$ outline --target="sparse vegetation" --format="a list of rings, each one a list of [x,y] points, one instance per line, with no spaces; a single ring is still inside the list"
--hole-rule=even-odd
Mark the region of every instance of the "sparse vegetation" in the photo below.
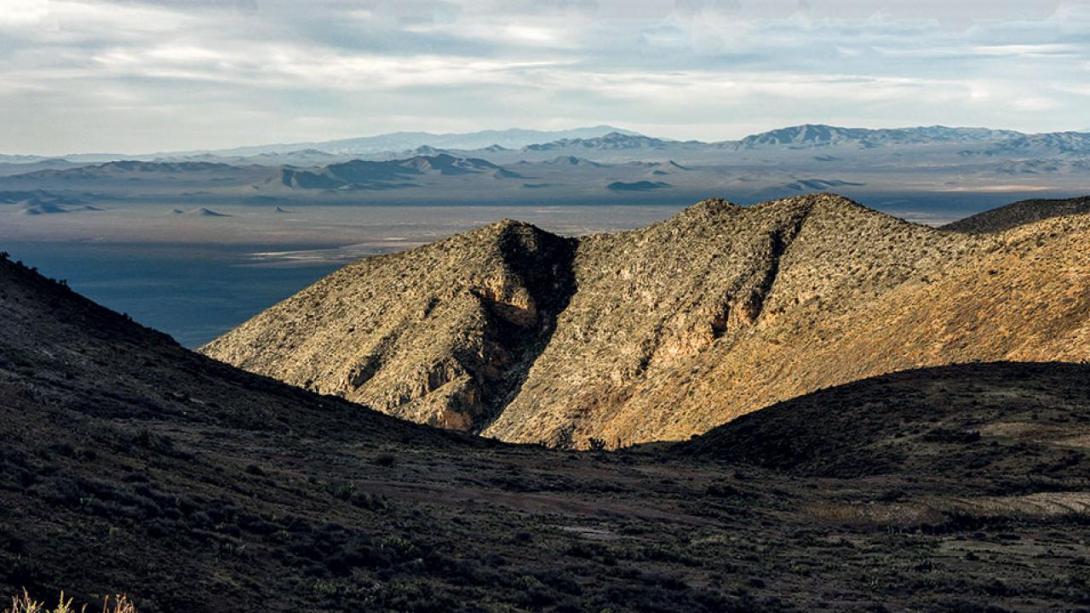
[[[62,590],[55,606],[47,606],[44,601],[35,601],[24,588],[22,593],[12,597],[10,607],[3,610],[3,613],[88,613],[89,609],[87,604],[77,606],[73,604],[74,598],[66,598]],[[104,598],[101,610],[102,613],[137,613],[135,606],[125,595],[118,595],[112,598],[108,596]]]
[[[608,447],[606,442],[604,439],[596,437],[592,437],[588,439],[587,446],[589,450],[596,452],[601,452],[605,451]]]

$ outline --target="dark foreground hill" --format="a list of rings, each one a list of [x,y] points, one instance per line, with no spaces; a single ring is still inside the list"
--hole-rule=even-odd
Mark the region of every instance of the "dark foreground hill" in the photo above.
[[[1058,363],[990,363],[958,365],[900,372],[823,390],[752,413],[676,447],[675,451],[725,461],[742,462],[808,476],[859,478],[890,474],[916,473],[962,481],[1006,481],[1012,488],[1085,490],[1090,503],[1090,485],[1083,462],[1085,450],[1090,449],[1090,366]],[[981,401],[987,398],[1002,398],[1000,402]]]
[[[922,371],[825,391],[784,408],[761,411],[688,446],[654,446],[608,454],[567,452],[505,445],[401,422],[334,398],[314,395],[208,360],[13,263],[0,264],[0,592],[26,588],[43,598],[63,589],[79,601],[94,602],[104,594],[128,592],[143,612],[351,610],[448,611],[615,611],[876,609],[1071,609],[1090,605],[1090,524],[1087,513],[1090,371],[1081,365],[990,365]]]

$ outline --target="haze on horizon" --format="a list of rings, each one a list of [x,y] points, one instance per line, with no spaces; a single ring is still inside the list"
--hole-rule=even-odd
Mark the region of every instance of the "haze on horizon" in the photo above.
[[[7,0],[0,10],[1,143],[4,153],[58,154],[97,151],[137,153],[332,139],[403,130],[449,132],[510,128],[558,129],[606,123],[667,138],[721,140],[791,124],[816,123],[871,127],[943,124],[983,126],[1033,132],[1087,129],[1090,98],[1090,1],[1040,1],[888,2],[879,10],[865,0],[558,0],[509,2],[446,0],[288,2],[284,0]]]

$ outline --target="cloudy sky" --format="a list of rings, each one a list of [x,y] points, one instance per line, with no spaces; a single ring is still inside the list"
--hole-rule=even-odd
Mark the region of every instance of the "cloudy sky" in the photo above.
[[[453,131],[514,127],[553,129],[606,123],[665,137],[715,140],[805,122],[871,127],[941,124],[1010,128],[1028,131],[1090,129],[1090,0],[535,0],[111,0],[0,0],[0,153],[144,152],[328,139],[402,130]]]

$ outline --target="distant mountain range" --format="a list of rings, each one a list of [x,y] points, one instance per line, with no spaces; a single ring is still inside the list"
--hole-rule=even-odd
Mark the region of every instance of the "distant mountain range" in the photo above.
[[[448,154],[440,154],[435,156],[417,156],[408,159],[391,161],[368,161],[358,160],[326,166],[316,171],[282,168],[279,181],[286,187],[308,189],[340,189],[367,188],[380,189],[412,186],[411,179],[428,173],[448,176],[481,173],[488,173],[497,178],[519,178],[519,174],[502,168],[483,159],[469,158],[457,158]]]
[[[167,154],[160,154],[156,157],[176,157],[180,155],[211,154],[224,157],[305,153],[317,152],[338,155],[362,155],[394,151],[402,151],[423,147],[430,147],[438,149],[452,149],[519,148],[538,143],[570,139],[590,138],[612,133],[633,135],[637,133],[606,125],[565,130],[547,131],[522,129],[490,130],[462,133],[397,132],[372,136],[314,142],[241,147],[222,150]]]
[[[865,129],[806,124],[774,130],[727,141],[674,140],[654,137],[606,126],[558,132],[540,132],[523,130],[489,131],[465,134],[439,135],[424,133],[401,133],[335,141],[239,148],[226,150],[145,156],[141,159],[164,161],[202,161],[264,164],[314,165],[353,159],[388,160],[446,153],[462,157],[476,157],[499,163],[522,161],[539,161],[559,155],[574,155],[600,162],[614,162],[642,160],[704,162],[724,161],[732,153],[776,150],[781,153],[831,149],[841,150],[845,153],[907,147],[927,149],[930,154],[993,157],[1007,155],[1090,155],[1090,133],[1072,132],[1033,134],[982,128],[954,128],[939,126],[890,129]]]
[[[602,152],[723,150],[732,151],[778,148],[790,149],[847,146],[869,149],[888,146],[993,143],[999,145],[992,153],[1006,150],[1015,151],[1043,147],[1069,153],[1090,151],[1090,130],[1032,134],[1008,130],[938,126],[880,129],[849,128],[818,124],[803,124],[750,135],[738,140],[715,141],[681,140],[658,138],[607,125],[552,131],[516,129],[439,134],[424,132],[400,132],[336,140],[252,146],[213,150],[201,150],[131,155],[103,153],[88,153],[60,156],[0,155],[0,175],[11,166],[23,164],[47,164],[96,163],[121,160],[161,161],[242,160],[257,164],[304,164],[325,163],[352,158],[387,159],[452,152],[479,152],[486,160],[496,155],[566,151]]]
[[[904,200],[905,195],[933,193],[1001,193],[1009,197],[1066,196],[1084,193],[1090,165],[1090,134],[1077,132],[1026,134],[1013,131],[939,126],[890,129],[848,128],[824,125],[800,125],[721,142],[683,141],[656,138],[605,126],[554,132],[515,130],[453,134],[401,133],[362,138],[91,162],[84,156],[68,159],[15,156],[0,158],[0,190],[18,192],[38,190],[91,203],[110,200],[187,202],[339,201],[344,203],[463,202],[649,202],[678,204],[714,195],[745,203],[832,189],[857,198]]]

